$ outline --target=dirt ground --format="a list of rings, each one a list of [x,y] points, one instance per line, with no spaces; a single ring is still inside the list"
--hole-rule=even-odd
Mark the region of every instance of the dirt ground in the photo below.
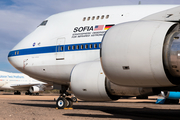
[[[56,99],[59,95],[44,94],[40,94],[40,96],[15,95],[11,93],[4,93],[0,92],[0,120],[93,120],[98,120],[102,119],[109,120],[114,120],[118,119],[127,120],[160,120],[158,119],[165,120],[175,120],[175,119],[179,120],[180,118],[180,104],[169,105],[161,104],[155,104],[157,97],[151,97],[147,100],[139,100],[134,98],[128,99],[121,99],[117,101],[109,102],[89,102],[79,101],[78,103],[74,103],[73,110],[55,109],[56,108],[54,98]]]

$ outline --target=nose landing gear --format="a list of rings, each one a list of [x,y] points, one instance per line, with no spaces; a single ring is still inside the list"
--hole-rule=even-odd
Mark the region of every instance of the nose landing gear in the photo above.
[[[68,89],[68,88],[64,86],[62,86],[60,91],[60,95],[58,99],[56,101],[56,109],[72,109],[73,105],[73,103],[74,99],[71,99],[76,97],[74,97],[70,98],[66,96],[70,96],[72,95],[65,91]],[[77,102],[77,99],[76,100]]]
[[[71,99],[72,98],[59,97],[56,102],[56,106],[58,109],[62,109],[71,108],[72,110],[73,102]]]

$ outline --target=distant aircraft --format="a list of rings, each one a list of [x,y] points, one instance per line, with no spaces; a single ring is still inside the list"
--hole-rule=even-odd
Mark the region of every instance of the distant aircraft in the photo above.
[[[9,52],[8,59],[13,66],[20,71],[34,78],[47,82],[51,82],[55,88],[60,90],[60,95],[56,102],[56,107],[61,108],[72,107],[71,101],[68,97],[67,89],[71,90],[77,98],[87,101],[107,101],[116,100],[123,96],[135,96],[141,98],[144,96],[154,95],[158,94],[162,91],[172,89],[179,85],[180,85],[180,47],[180,13],[179,15],[180,6],[176,5],[132,5],[130,6],[120,6],[102,7],[74,10],[53,15],[46,19],[29,35],[21,41]]]
[[[45,90],[50,90],[54,87],[53,86],[44,82],[39,81],[29,77],[29,76],[26,75],[21,73],[12,73],[1,71],[0,72],[0,90],[11,90],[15,91],[14,93],[15,95],[19,95],[22,93],[19,91],[28,91],[24,94],[29,95],[34,94],[38,95],[40,93],[38,92],[43,92]]]

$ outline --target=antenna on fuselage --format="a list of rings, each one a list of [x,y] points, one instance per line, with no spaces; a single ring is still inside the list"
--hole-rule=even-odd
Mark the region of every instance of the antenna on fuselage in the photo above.
[[[141,1],[140,0],[138,4],[141,5]]]

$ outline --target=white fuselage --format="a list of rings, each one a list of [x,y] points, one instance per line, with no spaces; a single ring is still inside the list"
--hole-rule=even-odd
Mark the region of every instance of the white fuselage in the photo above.
[[[20,71],[34,78],[54,83],[55,84],[63,84],[68,85],[70,81],[71,72],[74,66],[82,62],[95,60],[100,58],[100,54],[99,50],[101,41],[103,36],[108,29],[108,25],[111,26],[121,23],[132,21],[136,21],[141,19],[149,15],[168,9],[175,7],[175,5],[146,5],[144,6],[139,5],[135,6],[115,6],[111,7],[91,8],[87,9],[70,11],[57,14],[53,15],[46,19],[47,21],[46,25],[40,25],[36,30],[26,37],[13,48],[9,54],[8,58],[10,63],[16,68]]]

